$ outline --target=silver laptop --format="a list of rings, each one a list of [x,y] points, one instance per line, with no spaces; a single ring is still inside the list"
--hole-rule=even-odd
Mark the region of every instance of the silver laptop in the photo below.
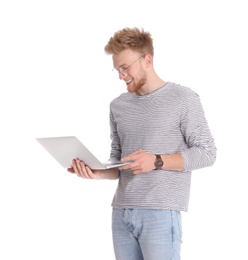
[[[131,161],[126,162],[116,161],[112,161],[102,162],[91,153],[75,136],[66,136],[62,137],[55,137],[35,138],[61,165],[65,168],[70,168],[72,165],[72,160],[78,158],[80,159],[87,165],[92,169],[107,169],[114,168],[131,163]]]

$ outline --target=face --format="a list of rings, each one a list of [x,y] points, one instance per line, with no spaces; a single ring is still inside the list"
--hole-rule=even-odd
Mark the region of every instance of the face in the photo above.
[[[120,79],[125,81],[127,88],[128,92],[137,92],[146,83],[147,79],[147,77],[145,69],[142,62],[143,62],[144,56],[140,56],[140,54],[129,49],[113,55],[113,60],[114,68],[116,69]]]

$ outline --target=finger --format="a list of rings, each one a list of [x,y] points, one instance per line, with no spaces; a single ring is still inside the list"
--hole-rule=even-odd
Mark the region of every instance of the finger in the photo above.
[[[74,160],[72,162],[74,171],[78,176],[79,172],[77,165],[76,160]]]
[[[89,166],[86,166],[85,168],[88,176],[90,180],[91,179],[95,179],[99,178],[99,175],[95,174],[91,169]]]
[[[87,166],[82,162],[81,161],[81,165],[82,169],[81,167],[83,177],[87,179],[91,179],[92,178],[90,172],[91,174],[91,171],[89,167]]]
[[[67,168],[67,171],[74,174],[75,172],[73,168],[74,167],[70,168]]]
[[[126,170],[130,168],[129,165],[126,165],[118,167],[119,170]]]
[[[117,168],[120,170],[125,170],[130,169],[135,166],[133,165],[135,164],[131,163],[129,164],[123,165]]]
[[[141,166],[136,164],[137,165],[134,165],[131,169],[132,172],[141,170]]]
[[[132,165],[134,166],[130,168],[130,169],[134,175],[135,174],[142,173],[143,171],[142,165],[135,163],[137,164]]]
[[[130,154],[129,156],[128,156],[121,158],[121,162],[123,162],[131,160],[130,158],[132,158]]]
[[[144,150],[140,149],[136,151],[131,154],[131,155],[135,155],[145,152]]]
[[[139,174],[143,172],[139,169],[132,171],[133,174]]]
[[[83,161],[82,161],[78,159],[76,162],[77,163],[77,167],[79,171],[79,176],[83,178],[89,178],[88,174],[85,167],[86,167]]]
[[[134,169],[135,169],[139,168],[139,164],[138,166],[137,162],[135,162],[125,165],[119,167],[119,170],[123,170],[130,169],[132,171]]]
[[[124,157],[120,160],[124,162],[127,161],[134,161],[138,158],[137,155],[139,155],[143,153],[145,153],[145,151],[140,149],[141,150],[138,150],[125,157]]]
[[[123,162],[128,161],[134,161],[136,158],[136,154],[134,153],[131,154],[125,157],[121,158],[122,163]]]
[[[84,168],[85,170],[85,166],[84,164],[81,160],[77,159],[75,160],[74,160],[73,164],[73,168],[78,177],[86,178],[84,172],[85,172]]]

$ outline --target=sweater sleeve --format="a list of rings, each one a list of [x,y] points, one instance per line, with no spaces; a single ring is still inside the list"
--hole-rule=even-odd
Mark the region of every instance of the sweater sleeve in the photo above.
[[[111,144],[111,148],[110,159],[119,160],[121,159],[121,151],[120,139],[117,130],[116,123],[115,123],[113,115],[111,109],[110,110],[110,132]]]
[[[204,112],[199,96],[195,92],[191,91],[186,96],[183,102],[181,120],[181,130],[189,149],[182,150],[181,153],[184,159],[184,171],[189,171],[213,165],[216,159],[216,148],[213,137],[210,131]]]

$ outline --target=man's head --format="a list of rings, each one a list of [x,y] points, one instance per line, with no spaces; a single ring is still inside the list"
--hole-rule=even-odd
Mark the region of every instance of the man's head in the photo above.
[[[142,29],[134,28],[125,28],[121,30],[116,32],[113,37],[111,37],[108,43],[105,47],[105,52],[108,54],[112,54],[114,67],[119,74],[119,78],[125,81],[129,92],[136,92],[140,90],[147,82],[147,78],[152,68],[152,63],[154,52],[153,45],[153,41],[150,33],[146,32]]]

